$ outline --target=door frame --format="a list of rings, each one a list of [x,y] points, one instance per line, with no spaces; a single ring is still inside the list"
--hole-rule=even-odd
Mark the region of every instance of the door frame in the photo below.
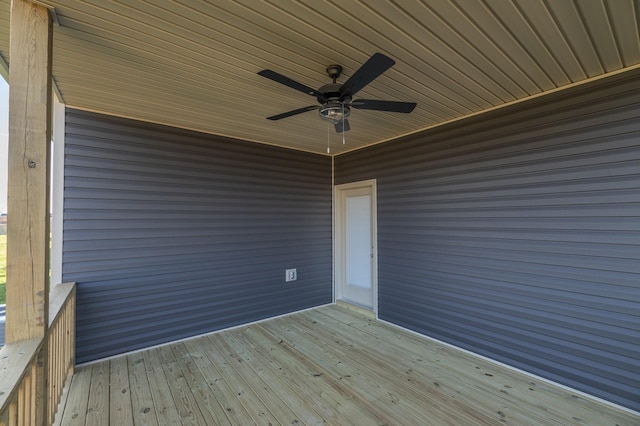
[[[378,255],[377,232],[377,183],[376,179],[371,179],[362,181],[347,183],[346,184],[334,185],[334,210],[333,214],[334,220],[334,282],[334,303],[338,300],[342,300],[342,288],[346,279],[346,266],[344,260],[345,248],[345,231],[346,219],[344,216],[343,195],[345,191],[356,189],[369,189],[371,194],[371,221],[372,227],[371,231],[372,251],[372,269],[371,273],[373,298],[372,308],[377,318],[378,310]]]

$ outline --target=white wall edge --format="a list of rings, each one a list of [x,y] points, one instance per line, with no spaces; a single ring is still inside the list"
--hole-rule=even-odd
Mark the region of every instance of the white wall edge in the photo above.
[[[65,105],[60,100],[56,94],[53,98],[53,133],[52,137],[53,141],[51,164],[52,175],[51,182],[51,229],[52,237],[50,263],[51,263],[51,284],[54,285],[62,282],[62,261],[63,227],[64,175],[65,128]]]
[[[378,318],[378,320],[386,324],[422,338],[438,343],[478,358],[482,360],[487,361],[500,367],[519,373],[536,380],[559,388],[577,395],[586,399],[594,401],[614,408],[628,413],[640,416],[640,412],[631,409],[571,387],[537,375],[482,355],[435,338]]]

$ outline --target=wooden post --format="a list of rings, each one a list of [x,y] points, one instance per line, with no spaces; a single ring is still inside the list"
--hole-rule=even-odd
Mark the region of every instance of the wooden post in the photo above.
[[[13,0],[11,6],[10,35],[9,102],[9,143],[7,229],[6,342],[10,343],[33,338],[46,338],[48,324],[49,236],[49,214],[50,156],[52,93],[51,87],[52,25],[47,7],[24,0]],[[37,356],[31,390],[36,396],[31,414],[35,424],[44,425],[48,399],[46,381],[48,365],[48,354],[44,343],[43,349]]]
[[[51,125],[51,22],[47,8],[24,0],[12,0],[10,34],[8,195],[7,236],[7,324],[6,337],[7,343],[44,336],[48,324],[49,224],[49,169]]]

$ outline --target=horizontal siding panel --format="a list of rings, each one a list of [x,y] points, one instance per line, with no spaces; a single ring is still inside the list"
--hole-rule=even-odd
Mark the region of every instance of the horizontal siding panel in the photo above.
[[[463,168],[470,173],[480,171],[504,174],[516,168],[524,173],[528,171],[539,172],[540,168],[552,169],[559,164],[563,167],[604,162],[598,157],[585,162],[585,158],[593,157],[594,152],[600,154],[610,152],[615,154],[616,150],[625,150],[633,146],[633,136],[640,126],[635,119],[630,119],[620,124],[612,136],[610,127],[586,128],[573,130],[567,134],[543,135],[532,138],[525,138],[515,144],[507,138],[503,143],[497,143],[492,147],[500,148],[500,152],[486,153],[487,142],[483,140],[475,144],[471,144],[466,151],[454,144],[439,146],[438,139],[429,144],[434,148],[434,155],[418,154],[410,159],[404,166],[419,165],[426,168],[424,177],[434,175],[445,175]],[[402,161],[396,158],[397,154],[391,152],[383,170],[394,170],[397,162],[402,168]],[[391,183],[396,179],[405,179],[412,176],[409,169],[406,176],[389,175]],[[433,169],[427,166],[433,165],[439,166]],[[578,152],[571,155],[572,149]],[[632,158],[638,158],[637,153]],[[353,171],[357,171],[356,165]]]
[[[389,250],[416,249],[424,249],[430,247],[457,247],[482,249],[487,248],[494,248],[514,251],[579,254],[589,255],[596,254],[619,258],[635,258],[639,255],[632,245],[626,245],[606,243],[588,242],[575,243],[556,240],[538,240],[519,238],[508,239],[500,238],[475,238],[457,237],[452,235],[438,236],[434,234],[429,234],[430,243],[426,246],[419,241],[415,242],[412,233],[379,235],[379,240],[384,240]]]
[[[466,270],[449,274],[435,270],[429,274],[433,281],[432,291],[448,291],[465,296],[487,299],[503,303],[507,303],[525,308],[534,308],[539,311],[554,315],[565,315],[567,321],[571,322],[580,319],[623,328],[627,330],[638,330],[638,325],[634,315],[634,304],[639,301],[626,300],[627,310],[618,308],[619,303],[615,300],[616,294],[598,295],[597,288],[585,291],[589,295],[582,295],[578,298],[570,289],[560,290],[539,284],[534,280],[524,283],[518,280],[508,281],[500,281],[498,277],[492,279],[479,277],[465,274]],[[587,287],[595,287],[594,283],[584,282],[575,282],[572,284]],[[420,285],[416,277],[407,280],[406,285]],[[598,306],[598,312],[593,310],[594,305]]]
[[[77,321],[77,362],[85,362],[330,302],[332,298],[331,185],[331,161],[328,157],[222,138],[161,126],[68,109],[66,115],[63,280],[78,282]],[[284,284],[284,270],[297,267],[299,280],[293,285]]]
[[[520,272],[534,276],[562,279],[592,282],[626,287],[626,294],[634,301],[637,297],[633,290],[637,288],[638,283],[636,274],[616,271],[606,271],[590,268],[574,268],[551,265],[544,265],[544,269],[538,264],[527,262],[525,257],[520,262],[492,262],[486,259],[460,256],[451,257],[445,256],[438,256],[431,261],[427,258],[421,257],[418,261],[428,266],[432,261],[435,265],[444,264],[451,270],[452,268],[456,270],[464,268],[469,269],[495,271],[506,274],[512,274]],[[398,274],[409,265],[414,265],[416,261],[406,261],[399,257],[395,262],[403,267],[398,269]],[[387,253],[379,249],[380,257]],[[384,260],[379,263],[384,264]]]
[[[419,230],[408,228],[395,231],[395,235],[401,235],[402,237],[409,238],[413,235],[420,235],[424,238],[433,237],[446,237],[450,236],[460,238],[480,239],[493,238],[512,240],[553,241],[575,243],[618,244],[627,244],[634,245],[640,238],[639,233],[621,232],[613,232],[605,233],[594,230],[587,232],[583,231],[531,230],[520,230],[516,232],[512,230],[496,228],[492,229],[475,229],[471,228],[463,229],[458,228],[452,229],[436,229],[432,228]],[[386,233],[379,234],[381,238],[385,238]]]
[[[152,245],[156,248],[156,256],[176,256],[185,255],[192,256],[199,253],[207,256],[216,253],[228,253],[246,249],[247,243],[252,242],[252,250],[264,250],[273,246],[274,241],[284,244],[293,249],[298,253],[303,253],[307,250],[315,251],[304,242],[294,236],[286,239],[281,235],[274,239],[268,238],[261,240],[250,235],[243,238],[236,238],[232,241],[227,241],[223,248],[219,245],[212,247],[210,237],[195,237],[191,239],[180,239],[180,243],[169,244],[164,237],[153,239],[146,238],[128,239],[122,239],[102,240],[100,249],[91,249],[90,242],[86,241],[74,242],[69,243],[68,251],[73,254],[75,260],[80,261],[85,260],[110,258],[119,259],[128,259],[138,257],[145,257],[144,253],[140,253],[139,248]],[[322,240],[326,243],[330,243],[331,239],[326,237]]]
[[[469,197],[464,199],[457,198],[449,194],[439,194],[433,197],[419,196],[407,197],[408,199],[395,203],[396,207],[410,205],[421,202],[432,201],[429,205],[438,208],[445,208],[450,207],[459,209],[478,208],[482,209],[534,207],[579,207],[585,205],[585,194],[564,193],[544,196],[534,195],[525,196],[495,197],[490,198],[486,197],[478,198]],[[611,191],[590,192],[587,197],[593,201],[592,206],[605,205],[616,205],[629,202],[632,208],[640,204],[640,197],[637,190],[615,190]]]
[[[486,262],[491,265],[494,260],[498,264],[520,263],[545,265],[551,267],[583,268],[592,270],[618,272],[633,274],[640,274],[640,262],[629,262],[629,258],[620,258],[588,256],[566,255],[526,252],[513,252],[506,250],[484,249],[450,249],[439,247],[432,252],[425,250],[418,253],[399,250],[395,255],[411,261],[423,261],[425,254],[429,254],[432,258],[455,256]]]
[[[482,287],[473,285],[473,280],[461,278],[457,279],[454,275],[451,279],[438,281],[434,279],[430,293],[434,298],[433,306],[459,308],[451,311],[457,313],[466,313],[470,315],[474,315],[485,310],[491,311],[490,316],[494,318],[502,318],[501,323],[511,315],[518,315],[521,320],[518,328],[529,329],[540,326],[536,333],[561,338],[565,342],[578,342],[591,345],[606,350],[610,349],[614,341],[633,343],[635,334],[638,330],[638,325],[632,323],[632,315],[620,314],[611,310],[606,312],[606,316],[612,316],[619,319],[626,318],[622,323],[611,324],[605,324],[594,317],[585,318],[564,313],[551,313],[547,308],[541,308],[545,313],[544,318],[552,321],[553,325],[545,325],[539,321],[541,318],[539,310],[532,308],[554,300],[549,298],[532,295],[528,296],[526,305],[520,298],[520,294],[512,293],[507,290],[500,293],[488,291],[484,292]],[[586,302],[580,307],[580,300],[572,301],[565,299],[562,306],[574,312],[584,312],[588,307]],[[640,355],[637,350],[628,349],[620,353],[636,356]],[[594,342],[590,337],[589,332],[599,335],[602,339]],[[420,285],[408,281],[404,285],[408,289]],[[570,329],[572,334],[570,338],[566,336]]]
[[[133,166],[117,166],[101,169],[88,162],[79,162],[82,164],[68,164],[75,167],[69,171],[69,176],[72,177],[103,179],[109,179],[109,175],[118,172],[118,176],[113,178],[118,182],[131,180],[134,184],[140,182],[144,183],[151,182],[157,185],[174,185],[187,184],[189,180],[198,179],[193,184],[197,187],[217,179],[220,179],[221,188],[228,188],[235,183],[226,175],[222,176],[225,171],[210,172],[205,181],[199,181],[203,178],[196,172],[181,174],[178,171],[169,169],[153,170],[150,166],[149,170],[137,169]],[[279,183],[284,179],[295,177],[305,178],[304,176],[294,175],[288,176],[284,175],[280,178],[275,180],[264,176],[264,181],[255,182],[256,189],[265,188],[275,183]],[[238,183],[251,183],[257,176],[251,177],[249,171],[245,171],[242,175],[238,177]],[[229,173],[237,173],[243,170],[242,168],[228,169]],[[292,181],[292,189],[301,188],[301,184]],[[149,189],[155,189],[154,185]],[[318,186],[311,183],[311,186]]]
[[[560,337],[566,334],[572,328],[568,327],[555,326],[555,330],[536,321],[522,321],[521,326],[516,328],[501,325],[508,313],[501,315],[483,316],[480,320],[478,314],[481,310],[466,309],[462,310],[456,309],[451,311],[452,306],[459,306],[459,302],[453,301],[449,303],[440,303],[428,308],[438,316],[440,321],[450,323],[453,329],[457,326],[472,330],[478,337],[490,331],[499,336],[517,336],[528,343],[526,347],[544,353],[554,354],[556,361],[560,359],[574,367],[582,366],[595,372],[612,372],[616,377],[611,379],[630,385],[640,379],[638,373],[634,372],[638,353],[632,352],[621,354],[607,350],[606,344],[617,345],[625,341],[616,338],[604,339],[601,344],[595,346],[591,344],[591,339],[579,335],[570,340]],[[579,353],[583,356],[577,362],[573,353]],[[548,348],[550,342],[554,344],[553,350]]]
[[[561,293],[564,300],[568,297],[577,305],[584,300],[586,306],[596,304],[599,309],[635,314],[637,310],[638,296],[630,292],[629,287],[633,288],[635,283],[630,280],[634,274],[619,274],[619,279],[612,283],[604,279],[608,274],[599,274],[595,271],[580,271],[549,267],[541,271],[539,267],[526,268],[521,264],[493,264],[487,267],[487,262],[471,262],[461,257],[460,263],[454,263],[452,259],[442,257],[432,261],[422,260],[424,267],[416,267],[414,262],[393,259],[388,262],[380,262],[384,267],[389,270],[389,274],[399,273],[403,270],[409,271],[421,280],[429,279],[433,275],[449,273],[481,280],[489,280],[510,286],[527,286],[532,291],[536,292],[537,296],[552,300],[559,295],[553,291],[570,291],[565,295]],[[574,287],[578,287],[582,290],[577,294]],[[501,291],[513,291],[512,287]],[[488,285],[483,281],[483,287]],[[525,293],[527,297],[532,295]],[[609,284],[604,287],[603,283]]]
[[[161,237],[154,239],[134,239],[130,238],[126,239],[118,239],[104,240],[100,241],[100,246],[99,250],[103,253],[108,253],[107,250],[137,249],[151,245],[161,250],[167,247],[180,248],[175,250],[183,250],[182,254],[176,251],[169,253],[174,255],[187,254],[219,252],[243,250],[249,242],[255,244],[254,250],[263,249],[272,246],[274,239],[270,238],[261,239],[255,236],[250,235],[234,236],[233,241],[227,241],[225,245],[226,249],[221,247],[212,247],[210,237],[200,235],[195,237],[188,242],[181,239],[176,239],[176,241],[168,241]],[[69,251],[70,255],[81,255],[90,251],[95,248],[95,244],[92,245],[92,240],[88,239],[69,242]],[[299,250],[301,246],[304,242],[292,235],[287,239],[280,235],[274,240],[280,243],[285,243],[290,247]],[[330,238],[325,235],[322,238],[325,243],[330,242]]]
[[[136,266],[132,267],[118,259],[100,262],[96,262],[95,266],[88,262],[80,262],[73,268],[69,268],[68,272],[78,274],[79,276],[94,273],[101,273],[103,277],[112,279],[116,277],[123,279],[127,277],[137,277],[139,282],[141,277],[150,276],[157,282],[161,277],[162,271],[166,271],[163,275],[173,277],[172,281],[182,278],[186,279],[194,273],[199,271],[198,265],[194,265],[192,260],[183,266],[179,265],[170,268],[160,265],[158,261],[171,262],[171,257],[165,256],[160,259],[144,264],[141,257]],[[259,262],[251,262],[243,259],[258,255],[254,253],[235,252],[230,254],[227,258],[216,256],[217,271],[216,276],[221,277],[227,275],[232,276],[236,274],[238,269],[248,272],[252,270],[257,274],[261,270],[265,278],[279,281],[285,270],[280,270],[282,262],[275,258],[261,258]],[[313,257],[319,254],[327,255],[331,252],[327,250],[323,253],[311,253],[306,256],[293,255],[287,256],[287,264],[312,263]],[[305,269],[307,273],[313,271],[314,267],[310,266]],[[211,255],[201,260],[204,262],[212,257]],[[208,270],[210,274],[210,267],[204,270],[204,276]],[[149,267],[154,267],[153,272],[149,272]],[[119,266],[111,266],[116,262]],[[273,267],[274,261],[278,267]],[[189,256],[192,258],[197,256]]]
[[[556,229],[567,230],[590,230],[597,227],[599,231],[640,231],[639,222],[632,217],[616,217],[616,221],[612,223],[602,223],[602,218],[584,218],[572,220],[568,218],[542,218],[536,219],[496,217],[480,219],[474,222],[463,222],[458,218],[445,219],[441,218],[434,220],[435,224],[428,227],[423,227],[416,225],[412,227],[419,229],[447,228],[466,229],[480,228],[485,229],[495,228],[500,229],[521,230],[552,230]],[[404,215],[398,215],[399,219],[408,220]]]
[[[174,227],[176,229],[189,229],[195,228],[204,230],[209,229],[216,229],[211,226],[211,222],[207,220],[191,220],[191,226],[187,223],[177,223],[171,220],[165,219],[158,220],[157,223],[151,224],[143,220],[130,219],[119,223],[105,224],[104,220],[85,220],[80,223],[76,222],[75,227],[70,229],[85,229],[89,227],[96,229],[109,230],[144,229],[154,229],[158,228],[162,229],[168,226]],[[228,218],[221,218],[229,223],[229,228],[240,227],[246,226],[246,221],[252,219],[252,217],[226,217]],[[270,230],[275,225],[281,225],[282,218],[273,218],[275,219],[263,220],[260,221],[260,227]],[[297,218],[298,220],[294,219],[290,219],[289,224],[292,226],[299,226],[303,225],[314,218],[305,219]],[[282,215],[284,218],[288,215]]]
[[[640,182],[640,80],[637,72],[576,88],[409,137],[335,157],[335,184],[371,179],[377,179],[379,317],[639,411],[640,411]]]
[[[426,219],[431,218],[435,219],[456,217],[461,218],[492,218],[498,216],[509,218],[531,217],[531,212],[535,212],[535,217],[546,218],[589,217],[618,217],[634,217],[640,207],[640,203],[625,203],[601,205],[577,205],[568,210],[561,206],[557,207],[546,206],[534,207],[506,207],[502,208],[496,207],[478,208],[472,211],[465,208],[446,208],[429,204],[409,211],[403,206],[395,203],[386,207],[387,211],[394,211],[407,217],[407,219],[416,218]]]
[[[288,236],[292,239],[296,238],[296,231],[288,228],[277,229],[267,226],[257,226],[253,229],[249,229],[245,226],[229,226],[220,231],[215,234],[219,240],[218,242],[224,242],[222,236],[226,240],[234,241],[235,236],[262,236],[269,239],[284,239]],[[96,229],[94,239],[125,239],[136,238],[126,230],[128,229],[116,228],[120,231],[115,231],[108,229]],[[131,229],[135,229],[140,238],[159,238],[166,234],[166,229],[158,228],[154,229],[138,228],[131,227]],[[183,229],[177,228],[175,237],[196,237],[208,234],[205,232],[213,229],[210,227],[201,229],[196,227],[189,229]],[[316,233],[322,236],[322,227],[308,229],[311,234]],[[77,232],[73,231],[70,234],[70,240],[75,240],[82,231]]]
[[[403,145],[403,150],[385,148],[385,162],[379,165],[378,175],[385,175],[396,167],[400,167],[403,172],[410,172],[407,166],[423,164],[427,161],[457,162],[463,164],[477,156],[496,155],[495,150],[500,149],[500,154],[508,156],[512,150],[518,151],[536,143],[542,148],[553,149],[549,141],[573,142],[579,145],[612,134],[631,133],[640,126],[633,111],[639,103],[635,96],[640,89],[640,82],[632,76],[628,77],[624,89],[616,85],[616,79],[611,79],[612,84],[604,84],[598,92],[567,90],[573,94],[563,99],[550,95],[510,107],[507,118],[504,110],[466,119],[464,127],[456,123],[429,130],[428,143],[430,148],[428,152],[420,150],[426,142],[412,136],[393,141],[392,146]],[[370,170],[362,161],[370,160],[379,155],[377,149],[358,151],[358,157],[348,154],[340,156],[341,165],[348,168],[350,175],[369,174]],[[629,112],[628,119],[620,120],[615,114],[616,109]],[[607,125],[611,122],[632,127],[619,130]],[[415,151],[410,159],[403,154],[404,149]],[[495,125],[500,118],[500,133],[495,132]],[[546,131],[550,127],[554,127],[554,133]],[[487,152],[486,147],[494,148]],[[515,137],[518,144],[513,143]]]

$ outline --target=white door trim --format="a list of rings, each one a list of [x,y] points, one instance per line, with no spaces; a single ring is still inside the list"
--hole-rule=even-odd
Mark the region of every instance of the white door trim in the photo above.
[[[360,189],[370,189],[371,195],[371,216],[372,228],[371,232],[372,242],[372,283],[373,299],[372,308],[377,318],[378,308],[378,289],[377,260],[378,256],[377,237],[377,183],[375,179],[349,183],[334,186],[334,217],[335,221],[334,232],[334,301],[342,299],[342,288],[346,278],[346,269],[344,264],[345,252],[344,242],[345,240],[345,222],[343,200],[342,194],[347,190]]]

